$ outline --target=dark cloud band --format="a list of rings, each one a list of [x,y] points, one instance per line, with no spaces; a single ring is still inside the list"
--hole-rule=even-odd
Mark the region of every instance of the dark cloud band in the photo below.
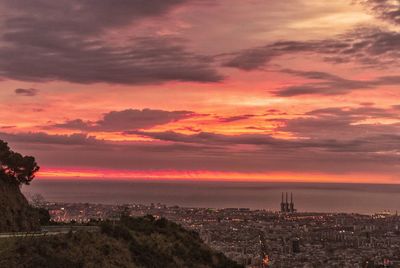
[[[19,95],[31,97],[36,96],[38,94],[39,90],[34,88],[17,88],[16,90],[15,88],[15,92],[18,96]]]
[[[211,57],[200,55],[187,49],[182,39],[155,35],[147,36],[134,36],[126,37],[127,41],[123,45],[115,42],[107,36],[106,32],[114,27],[121,27],[128,26],[148,17],[161,16],[173,8],[190,1],[186,0],[163,0],[99,1],[83,0],[62,1],[41,0],[33,2],[19,0],[15,1],[3,1],[4,14],[3,21],[4,26],[0,39],[0,77],[28,81],[42,81],[59,80],[80,83],[102,83],[138,84],[160,83],[170,81],[217,82],[224,79],[213,66]]]
[[[399,46],[400,48],[400,33],[398,32],[375,28],[364,28],[355,29],[348,32],[329,39],[302,41],[283,41],[277,42],[263,46],[243,50],[238,52],[232,53],[230,58],[226,60],[224,66],[236,68],[248,71],[259,69],[281,56],[291,54],[299,54],[303,53],[314,54],[318,54],[324,56],[324,60],[336,64],[354,62],[366,67],[381,68],[387,68],[391,66],[399,66],[398,58],[400,57]]]
[[[194,116],[195,116],[195,113],[188,111],[169,111],[150,109],[145,109],[141,110],[135,109],[126,109],[128,110],[116,111],[112,111],[105,114],[101,120],[95,121],[85,121],[81,119],[76,119],[68,121],[64,123],[52,125],[51,127],[87,131],[94,131],[117,132],[150,128],[159,125],[165,124]]]

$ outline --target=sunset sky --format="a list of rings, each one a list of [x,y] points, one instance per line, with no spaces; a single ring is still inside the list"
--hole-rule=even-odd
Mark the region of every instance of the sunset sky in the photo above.
[[[173,179],[220,180],[247,180],[400,183],[400,0],[344,0],[334,1],[312,0],[101,0],[0,0],[0,138],[8,142],[15,151],[35,156],[41,168],[38,178]]]

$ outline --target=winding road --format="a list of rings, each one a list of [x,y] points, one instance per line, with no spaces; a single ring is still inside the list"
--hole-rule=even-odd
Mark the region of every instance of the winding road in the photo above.
[[[98,232],[100,231],[100,227],[96,226],[42,226],[41,230],[39,231],[25,232],[16,232],[0,233],[0,239],[8,238],[25,237],[33,237],[48,236],[55,235],[66,234],[70,232],[84,231],[91,232]]]

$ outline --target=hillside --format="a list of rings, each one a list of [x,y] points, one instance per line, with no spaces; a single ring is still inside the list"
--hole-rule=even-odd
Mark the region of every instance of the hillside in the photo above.
[[[125,217],[118,223],[114,224],[110,222],[101,224],[101,232],[97,233],[80,232],[57,236],[23,239],[12,242],[4,248],[0,248],[0,267],[44,267],[122,267],[158,267],[162,268],[191,267],[205,268],[210,267],[225,267],[230,268],[241,267],[221,254],[213,251],[202,242],[197,233],[185,230],[180,226],[164,219],[157,220],[150,216],[140,218],[133,218]]]
[[[36,173],[39,169],[34,157],[30,156],[24,156],[19,153],[12,151],[6,142],[0,140],[0,232],[30,231],[38,229],[40,227],[39,222],[39,210],[31,207],[19,189],[23,185],[28,185],[34,178]]]
[[[39,220],[38,216],[37,211],[30,206],[28,202],[24,196],[21,192],[17,183],[11,182],[0,175],[0,232],[25,231],[35,230],[39,228]]]

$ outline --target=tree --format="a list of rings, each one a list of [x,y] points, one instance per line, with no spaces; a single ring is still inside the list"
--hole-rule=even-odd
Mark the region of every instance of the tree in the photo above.
[[[12,151],[6,142],[0,140],[0,178],[5,178],[20,185],[24,184],[29,185],[34,178],[36,173],[40,168],[37,164],[34,157],[30,156],[23,156],[19,153]]]

